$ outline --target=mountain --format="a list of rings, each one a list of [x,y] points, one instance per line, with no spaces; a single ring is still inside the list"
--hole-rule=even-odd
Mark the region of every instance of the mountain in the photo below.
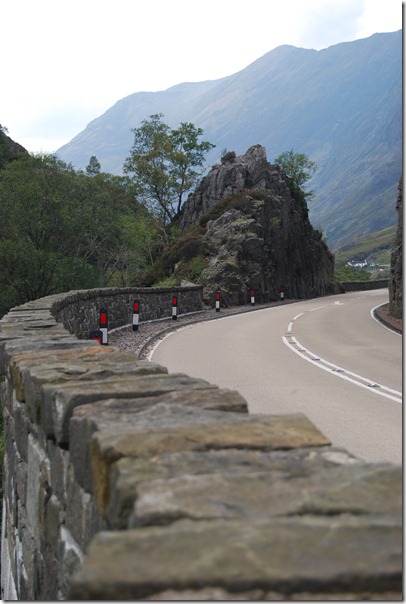
[[[320,168],[308,184],[316,195],[310,205],[310,218],[315,226],[322,229],[330,246],[334,249],[355,241],[359,237],[395,224],[397,218],[392,206],[402,168],[402,31],[377,34],[365,39],[335,45],[320,51],[304,49],[286,45],[276,48],[237,73],[221,79],[196,83],[183,83],[160,92],[137,92],[119,101],[57,152],[60,158],[83,169],[94,154],[105,172],[120,173],[133,143],[131,128],[138,127],[142,120],[155,113],[163,113],[165,122],[176,128],[181,121],[193,123],[204,130],[204,138],[217,146],[207,157],[207,167],[218,161],[224,149],[240,154],[252,145],[259,144],[265,147],[271,159],[290,149],[308,155]]]

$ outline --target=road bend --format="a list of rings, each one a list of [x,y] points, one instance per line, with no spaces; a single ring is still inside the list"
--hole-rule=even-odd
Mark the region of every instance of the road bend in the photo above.
[[[318,298],[225,317],[221,319],[187,326],[171,334],[159,343],[150,355],[150,359],[167,367],[170,372],[183,372],[191,376],[204,379],[220,387],[238,390],[247,400],[250,413],[269,414],[303,413],[330,439],[333,445],[342,447],[368,462],[386,461],[402,464],[402,336],[386,328],[373,317],[373,309],[389,301],[387,289],[383,289]]]

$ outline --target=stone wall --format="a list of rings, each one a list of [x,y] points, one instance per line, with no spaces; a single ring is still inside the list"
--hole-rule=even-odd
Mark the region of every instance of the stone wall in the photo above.
[[[87,338],[90,331],[98,328],[98,311],[103,307],[109,310],[109,328],[112,329],[124,325],[132,323],[132,317],[133,301],[137,298],[140,302],[140,310],[139,321],[143,322],[165,317],[171,317],[172,311],[172,296],[176,294],[178,302],[178,313],[182,314],[203,309],[203,293],[202,286],[197,286],[166,288],[108,288],[76,291],[64,296],[56,296],[51,310],[57,321],[62,323],[69,332],[80,338]]]
[[[367,291],[376,289],[387,288],[389,281],[388,279],[376,279],[378,280],[362,281],[355,281],[341,282],[341,286],[342,286],[345,292],[356,291]]]
[[[100,301],[100,292],[79,292],[45,298],[14,309],[0,321],[0,371],[4,377],[2,396],[6,444],[2,538],[2,599],[38,600],[215,599],[229,600],[354,599],[402,599],[402,468],[385,463],[367,464],[330,443],[304,415],[268,416],[248,414],[246,402],[239,394],[181,374],[168,374],[165,368],[136,358],[134,354],[71,335],[55,316],[72,325],[71,304],[83,309],[91,299]],[[83,333],[93,326],[90,319]],[[82,334],[82,327],[71,327]]]

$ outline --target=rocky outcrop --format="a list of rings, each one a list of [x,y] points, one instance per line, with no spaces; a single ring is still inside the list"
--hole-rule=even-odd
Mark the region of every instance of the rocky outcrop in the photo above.
[[[183,211],[181,222],[181,230],[186,230],[198,222],[219,200],[237,192],[247,189],[261,190],[270,188],[272,181],[272,171],[266,157],[266,149],[260,145],[254,145],[247,150],[246,154],[238,157],[232,151],[223,156],[221,165],[215,165],[200,185],[195,193],[189,197]]]
[[[399,191],[396,204],[396,208],[398,215],[398,225],[395,242],[391,256],[391,266],[389,284],[389,296],[390,300],[389,307],[389,311],[390,315],[397,319],[402,319],[403,299],[403,272],[402,254],[403,246],[403,194],[402,179],[400,179],[398,190]]]
[[[335,292],[334,277],[334,258],[323,241],[321,233],[313,228],[308,218],[308,209],[303,192],[293,187],[286,176],[277,165],[272,165],[267,161],[264,147],[255,144],[244,155],[236,157],[234,152],[228,153],[223,157],[221,165],[214,166],[185,204],[180,221],[182,231],[187,232],[197,225],[204,230],[203,238],[208,252],[205,257],[206,262],[199,281],[209,290],[221,288],[225,302],[231,305],[246,303],[250,288],[254,289],[257,301],[266,302],[279,296],[279,288],[283,284],[287,297],[301,299]]]

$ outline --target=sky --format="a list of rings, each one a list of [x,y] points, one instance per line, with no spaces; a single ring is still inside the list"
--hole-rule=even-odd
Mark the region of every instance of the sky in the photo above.
[[[84,129],[89,122],[101,115],[119,100],[135,92],[164,90],[179,83],[214,80],[236,73],[276,47],[286,44],[318,50],[340,43],[367,37],[378,32],[392,32],[402,28],[402,2],[398,0],[67,0],[1,0],[0,5],[0,45],[2,90],[0,94],[0,124],[7,129],[9,136],[32,153],[53,153]]]

